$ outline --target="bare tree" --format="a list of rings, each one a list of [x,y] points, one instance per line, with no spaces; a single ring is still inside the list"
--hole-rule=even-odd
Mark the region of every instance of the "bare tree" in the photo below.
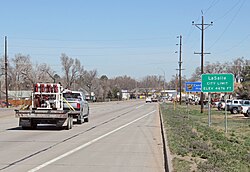
[[[111,88],[117,87],[118,88],[121,90],[121,89],[126,90],[131,90],[135,88],[136,88],[136,80],[131,78],[131,77],[124,75],[126,76],[122,76],[116,77],[112,79],[110,79],[110,82]]]
[[[213,63],[207,62],[206,63],[204,67],[204,73],[225,73],[227,68],[227,63],[220,64],[222,63],[219,62]]]
[[[55,77],[55,72],[48,64],[44,63],[37,66],[38,75],[37,73],[38,76],[38,80],[40,81],[47,82],[55,82],[56,78]]]
[[[85,75],[83,79],[84,80],[83,84],[84,82],[84,87],[87,88],[87,89],[89,92],[90,93],[95,90],[93,89],[96,88],[96,84],[95,86],[97,75],[97,70],[89,70],[91,71],[87,71],[86,70]]]
[[[247,60],[244,59],[244,57],[240,57],[242,58],[238,58],[234,60],[234,61],[229,64],[228,68],[228,72],[233,74],[235,78],[236,82],[239,82],[242,75],[242,73],[244,69],[244,68],[247,64]]]
[[[11,65],[9,65],[9,79],[10,81],[9,88],[15,90],[25,89],[30,88],[34,81],[33,79],[30,79],[32,74],[32,64],[29,55],[16,54],[14,58],[11,60],[13,64]]]
[[[104,101],[107,96],[108,92],[110,89],[109,84],[109,80],[107,76],[106,75],[102,75],[100,78],[100,84],[102,87],[100,91],[102,90],[103,94],[102,95],[102,100]]]
[[[65,84],[67,88],[71,88],[74,82],[75,85],[76,81],[80,78],[80,76],[84,75],[85,72],[83,67],[78,59],[74,59],[69,57],[65,54],[64,53],[61,55],[61,59],[62,69],[64,72],[64,84]]]

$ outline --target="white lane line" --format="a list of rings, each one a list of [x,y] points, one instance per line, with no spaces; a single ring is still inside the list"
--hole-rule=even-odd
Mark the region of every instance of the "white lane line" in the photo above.
[[[157,111],[155,110],[154,110],[128,123],[105,134],[84,144],[78,147],[77,147],[74,149],[59,156],[36,167],[28,171],[29,172],[34,172],[39,170],[55,162],[72,154],[92,144],[112,134],[132,124],[150,115],[155,112]]]
[[[144,103],[143,105],[137,106],[136,109],[138,109],[144,106]]]

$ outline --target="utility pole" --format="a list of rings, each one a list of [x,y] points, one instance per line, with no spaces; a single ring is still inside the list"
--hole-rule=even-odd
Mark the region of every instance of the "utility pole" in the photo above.
[[[8,109],[8,103],[9,105],[8,100],[8,85],[7,70],[8,63],[7,60],[7,36],[5,36],[5,80],[6,94],[6,106]]]
[[[164,73],[164,79],[163,88],[165,94],[165,71],[163,71]]]
[[[213,25],[213,22],[212,22],[209,24],[204,24],[204,20],[203,11],[202,14],[202,23],[200,24],[195,24],[193,20],[192,25],[194,25],[199,29],[201,30],[201,53],[193,53],[196,54],[201,54],[201,76],[204,72],[204,68],[203,70],[204,64],[204,54],[211,54],[209,53],[204,53],[204,33],[205,29],[209,28],[208,27]],[[204,102],[203,92],[201,92],[200,100],[201,104],[201,113],[203,113],[204,105],[203,101]]]
[[[182,87],[182,78],[181,71],[183,70],[182,67],[182,35],[181,35],[176,38],[179,38],[179,63],[178,61],[179,65],[179,69],[177,69],[179,72],[179,86],[180,96],[179,103],[181,106],[182,98],[182,93],[181,95]]]

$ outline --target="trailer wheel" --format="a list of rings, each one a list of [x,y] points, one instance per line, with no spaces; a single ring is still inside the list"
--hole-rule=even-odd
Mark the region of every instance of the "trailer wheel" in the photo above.
[[[31,129],[37,129],[37,123],[32,120],[31,123]]]

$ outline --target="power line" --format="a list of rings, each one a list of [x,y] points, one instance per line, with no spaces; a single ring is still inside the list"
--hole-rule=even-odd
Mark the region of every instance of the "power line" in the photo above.
[[[216,45],[223,36],[225,33],[229,28],[235,19],[237,15],[238,15],[246,0],[244,0],[238,10],[228,24],[224,30],[220,35],[215,41],[208,49],[210,49]]]
[[[204,14],[205,14],[213,7],[221,0],[213,0],[213,1],[209,7],[205,10]]]

